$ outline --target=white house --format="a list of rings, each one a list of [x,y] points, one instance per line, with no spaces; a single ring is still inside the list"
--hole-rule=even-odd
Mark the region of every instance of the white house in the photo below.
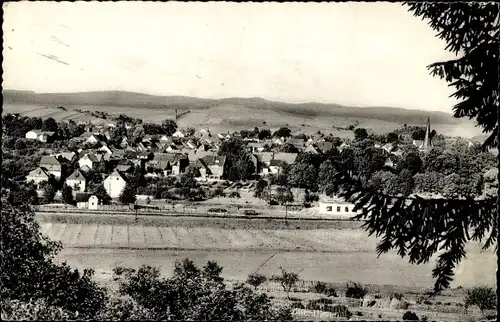
[[[49,172],[47,173],[53,174],[56,179],[60,179],[62,172],[62,166],[60,162],[56,157],[52,156],[42,156],[42,157],[39,163],[40,167],[44,168]]]
[[[354,211],[354,204],[348,203],[344,201],[334,198],[323,197],[319,203],[319,212],[321,215],[325,215],[332,218],[349,219],[357,215],[357,212]]]
[[[82,209],[97,210],[99,205],[99,199],[97,196],[93,195],[78,193],[75,197],[78,209]]]
[[[43,142],[49,142],[55,133],[54,132],[50,132],[38,130],[31,130],[25,134],[25,138],[28,139],[37,140]]]
[[[72,188],[74,192],[78,191],[80,192],[84,192],[86,188],[86,180],[84,172],[79,170],[80,169],[76,169],[71,175],[66,178],[66,184]]]
[[[31,182],[35,184],[37,189],[39,189],[41,183],[45,181],[48,181],[50,175],[46,169],[40,167],[34,170],[33,170],[27,175],[26,180],[28,183]]]
[[[127,182],[124,175],[121,174],[118,170],[114,170],[103,182],[103,185],[108,194],[111,198],[118,198],[125,187]]]
[[[186,137],[184,136],[186,135],[179,130],[176,131],[176,132],[172,134],[173,137],[182,138]]]
[[[80,168],[84,167],[85,165],[89,167],[90,169],[94,169],[101,160],[102,156],[98,154],[88,153],[87,153],[80,158],[78,162]]]

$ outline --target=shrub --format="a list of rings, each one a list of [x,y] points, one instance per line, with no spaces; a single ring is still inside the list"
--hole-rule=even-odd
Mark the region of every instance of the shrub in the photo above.
[[[351,298],[362,299],[368,293],[367,289],[362,286],[361,284],[353,283],[352,287],[348,284],[347,283],[346,297]]]
[[[289,292],[294,288],[296,284],[299,279],[299,275],[297,273],[291,272],[287,272],[284,268],[280,267],[281,273],[281,275],[277,275],[273,276],[272,280],[273,280],[280,283],[283,289],[287,295],[287,298],[290,299]]]
[[[210,213],[227,213],[227,209],[221,208],[209,208],[208,211]]]
[[[391,296],[394,298],[398,300],[399,301],[401,301],[403,298],[403,294],[398,292],[396,292]]]
[[[291,308],[301,309],[305,309],[306,308],[303,304],[302,302],[293,302],[291,306]]]
[[[253,273],[249,275],[246,282],[251,285],[256,289],[262,284],[266,281],[267,278],[264,276],[260,274],[256,273]]]
[[[401,310],[399,309],[403,310],[407,310],[409,308],[409,304],[408,302],[403,300],[398,303],[397,302],[396,309]]]
[[[486,309],[496,309],[496,303],[497,299],[496,295],[492,287],[478,286],[480,287],[475,287],[467,291],[467,295],[464,302],[464,306],[467,308],[472,305],[478,306],[482,313]]]
[[[326,283],[318,281],[318,282],[315,283],[312,288],[315,293],[321,294],[325,291],[327,287]]]
[[[417,315],[414,312],[408,311],[403,315],[402,320],[409,321],[419,321],[419,319]]]
[[[340,317],[348,319],[352,316],[352,314],[345,305],[338,305],[330,306],[332,305],[327,305],[326,307],[325,305],[325,310],[328,312],[334,313],[337,317]]]

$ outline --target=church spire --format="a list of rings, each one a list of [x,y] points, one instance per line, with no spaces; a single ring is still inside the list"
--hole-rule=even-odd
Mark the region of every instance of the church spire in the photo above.
[[[433,146],[430,135],[431,131],[430,126],[430,118],[428,117],[426,125],[426,132],[424,141],[422,145],[422,150],[426,151],[430,150]]]

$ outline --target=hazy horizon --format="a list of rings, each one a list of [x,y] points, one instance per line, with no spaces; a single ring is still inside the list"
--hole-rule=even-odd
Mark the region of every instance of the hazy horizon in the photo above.
[[[453,91],[443,80],[430,76],[426,66],[434,62],[453,58],[454,54],[444,51],[445,44],[425,22],[413,16],[400,3],[151,3],[147,2],[91,3],[20,2],[4,4],[4,84],[4,88],[42,93],[67,93],[101,91],[127,91],[162,96],[184,96],[212,99],[237,97],[262,99],[291,103],[319,103],[358,107],[379,106],[451,113],[456,100],[448,97]]]

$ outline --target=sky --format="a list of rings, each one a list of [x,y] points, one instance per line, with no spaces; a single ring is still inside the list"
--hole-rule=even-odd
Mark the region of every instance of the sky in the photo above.
[[[295,103],[311,101],[356,106],[385,106],[450,112],[456,101],[448,97],[454,92],[444,81],[431,76],[425,66],[434,62],[454,58],[453,54],[444,50],[446,44],[435,36],[436,32],[398,3],[220,3],[82,2],[19,2],[3,5],[4,13],[3,87],[8,89],[29,90],[40,92],[76,92],[106,90],[124,90],[159,95],[180,95],[210,98],[237,97],[257,97]]]

